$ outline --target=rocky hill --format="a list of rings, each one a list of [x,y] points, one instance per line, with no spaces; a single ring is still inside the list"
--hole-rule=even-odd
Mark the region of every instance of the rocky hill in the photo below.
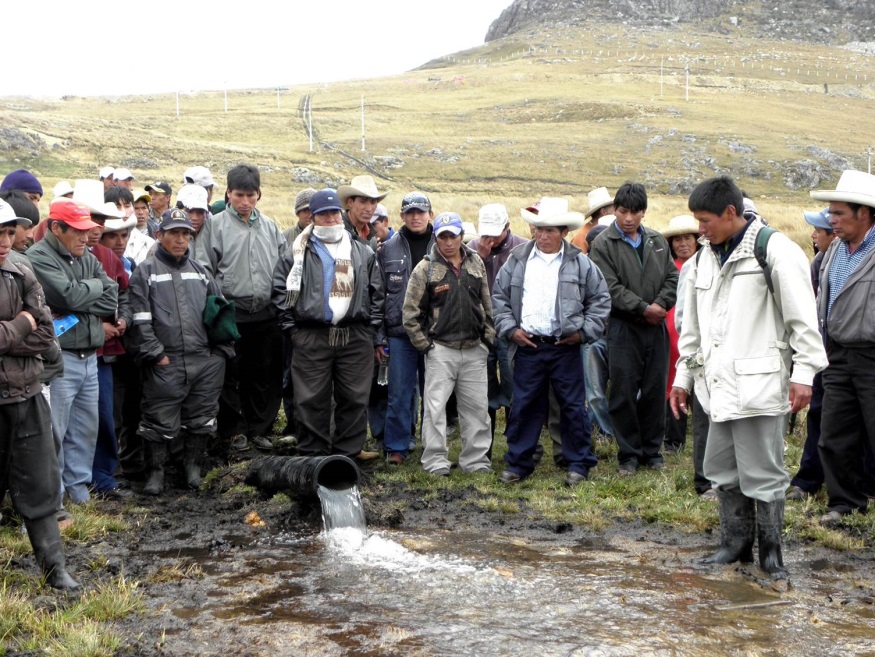
[[[514,34],[527,34],[541,27],[559,27],[582,26],[596,22],[654,26],[693,25],[701,29],[727,34],[741,30],[747,37],[752,34],[766,38],[838,44],[875,41],[875,0],[764,0],[758,3],[747,0],[514,0],[491,25],[486,36],[487,42]]]

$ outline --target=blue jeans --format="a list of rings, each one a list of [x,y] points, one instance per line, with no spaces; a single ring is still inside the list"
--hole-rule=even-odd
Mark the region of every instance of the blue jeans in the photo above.
[[[592,418],[598,425],[604,435],[612,436],[614,432],[608,408],[607,395],[607,385],[609,376],[608,363],[607,340],[604,336],[594,343],[581,347],[585,373],[587,407]]]
[[[502,407],[510,409],[513,390],[513,377],[511,364],[508,355],[508,343],[506,338],[497,337],[490,351],[487,362],[489,407],[492,412]]]
[[[52,425],[62,482],[62,496],[65,492],[74,503],[83,503],[90,499],[88,488],[91,479],[98,429],[98,407],[99,391],[97,358],[94,354],[82,359],[77,353],[63,350],[64,375],[54,380],[50,387]]]
[[[591,437],[586,428],[586,418],[584,374],[578,346],[539,344],[536,349],[519,346],[514,357],[514,383],[513,402],[507,430],[508,451],[505,456],[508,470],[524,477],[529,475],[535,468],[534,456],[542,428],[548,413],[548,391],[551,386],[560,408],[562,456],[568,470],[585,475],[597,464],[597,458],[591,448]]]
[[[424,358],[413,346],[406,336],[388,337],[390,357],[388,391],[389,395],[384,434],[384,450],[388,453],[397,453],[406,456],[409,452],[411,442],[415,439],[410,427],[415,426],[414,409],[417,388],[424,390]]]
[[[99,359],[98,364],[99,401],[98,406],[98,426],[97,439],[92,468],[92,484],[97,491],[103,492],[117,488],[119,483],[113,477],[119,466],[118,447],[114,424],[114,393],[112,365]]]

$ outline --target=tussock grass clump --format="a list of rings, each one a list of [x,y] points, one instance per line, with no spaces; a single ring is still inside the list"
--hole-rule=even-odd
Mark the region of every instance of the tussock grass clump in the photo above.
[[[45,599],[38,597],[39,587],[11,586],[4,576],[0,591],[0,654],[13,653],[37,653],[53,656],[110,657],[121,644],[121,637],[109,626],[111,622],[142,610],[144,606],[136,584],[120,576],[87,591],[77,600],[70,598],[59,598],[55,604],[46,604]]]
[[[10,523],[0,529],[0,559],[3,563],[0,579],[0,654],[39,654],[52,656],[107,657],[113,655],[121,644],[121,638],[112,627],[112,622],[145,609],[136,582],[118,576],[88,587],[79,597],[55,593],[45,587],[43,579],[36,570],[26,571],[12,564],[12,560],[29,553],[31,548],[27,537],[18,524]],[[131,527],[124,518],[102,513],[92,503],[70,507],[76,521],[62,533],[65,541],[88,542],[98,540],[110,533],[126,531]],[[92,573],[100,573],[108,564],[106,557],[95,556],[85,564]]]

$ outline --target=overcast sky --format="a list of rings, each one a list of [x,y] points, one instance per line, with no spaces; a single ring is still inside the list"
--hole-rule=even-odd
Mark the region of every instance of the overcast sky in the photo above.
[[[212,0],[150,0],[146,2],[75,0],[35,0],[3,3],[1,95],[106,95],[211,89],[262,87],[374,77],[402,73],[438,56],[481,45],[490,24],[512,0],[287,0]]]

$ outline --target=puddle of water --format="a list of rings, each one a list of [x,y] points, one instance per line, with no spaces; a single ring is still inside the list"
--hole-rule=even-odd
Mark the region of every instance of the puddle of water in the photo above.
[[[511,537],[455,532],[375,532],[369,535],[347,526],[312,538],[288,536],[212,556],[214,573],[206,604],[195,610],[175,610],[178,617],[203,625],[228,623],[258,626],[258,632],[283,633],[303,624],[314,628],[349,654],[414,654],[501,657],[526,653],[546,657],[672,655],[798,655],[803,645],[806,654],[859,655],[875,653],[875,621],[872,606],[838,607],[826,605],[826,593],[815,586],[781,595],[760,589],[731,569],[704,571],[649,562],[640,549],[613,545],[600,550],[573,544],[527,542]]]

